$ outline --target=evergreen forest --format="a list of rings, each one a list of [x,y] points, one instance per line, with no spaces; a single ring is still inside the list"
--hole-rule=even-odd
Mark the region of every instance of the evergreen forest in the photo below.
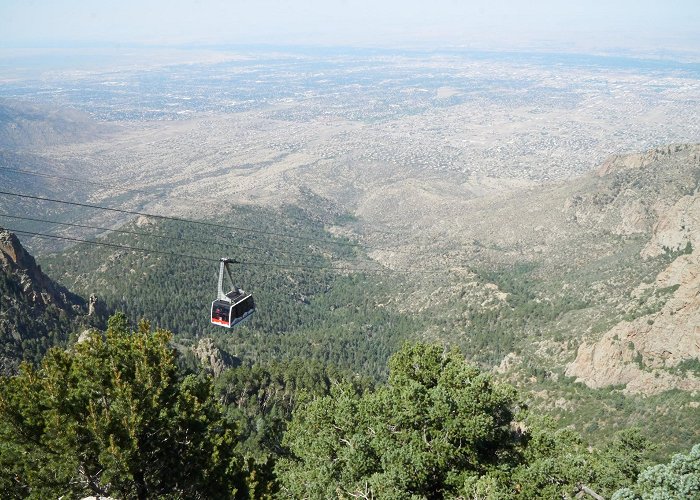
[[[549,331],[558,342],[574,342],[564,326],[581,311],[600,306],[575,289],[549,294],[536,262],[500,267],[476,265],[468,270],[481,284],[494,284],[508,295],[504,302],[476,302],[462,290],[443,302],[432,300],[427,291],[455,285],[438,269],[391,269],[379,267],[358,244],[326,230],[336,222],[287,208],[283,213],[257,207],[236,207],[237,228],[220,224],[141,218],[89,243],[75,245],[41,259],[49,275],[84,296],[96,293],[104,308],[115,313],[104,326],[97,318],[31,319],[19,374],[0,380],[0,486],[3,498],[99,497],[134,498],[569,498],[587,496],[607,498],[692,498],[700,493],[700,438],[692,395],[676,390],[649,397],[626,396],[617,388],[592,390],[549,368],[547,359],[529,350],[528,339]],[[209,324],[221,257],[236,258],[234,283],[255,294],[256,313],[232,331]],[[492,370],[507,353],[528,357],[523,370],[508,378]],[[204,338],[228,361],[216,370],[195,354]],[[636,273],[651,272],[676,257],[666,254]],[[567,401],[569,405],[550,405],[541,394]]]
[[[105,333],[94,330],[68,349],[52,348],[37,367],[24,363],[18,375],[2,379],[0,386],[0,486],[3,498],[39,498],[101,496],[117,498],[567,498],[587,494],[622,500],[641,498],[697,498],[700,493],[700,444],[657,465],[652,459],[653,440],[637,429],[620,430],[606,445],[593,447],[575,430],[562,426],[524,405],[525,395],[466,361],[461,351],[434,344],[406,342],[388,359],[388,380],[377,384],[340,369],[313,363],[283,362],[232,368],[216,379],[202,371],[192,371],[172,343],[172,334],[143,320],[132,326],[124,313],[111,316]]]
[[[561,361],[555,362],[558,343],[573,352],[580,341],[581,323],[593,319],[592,328],[603,331],[630,312],[621,311],[602,294],[590,294],[591,270],[579,269],[567,289],[543,274],[541,262],[527,262],[501,266],[472,263],[465,269],[482,289],[494,284],[508,295],[505,302],[475,295],[454,276],[431,261],[389,270],[368,257],[367,248],[327,230],[336,225],[353,224],[352,218],[341,215],[329,220],[326,209],[306,212],[294,206],[279,210],[236,205],[234,217],[204,221],[214,226],[159,219],[136,220],[96,241],[129,248],[80,244],[41,259],[49,275],[84,296],[95,293],[110,311],[123,311],[133,324],[146,317],[155,327],[168,329],[183,352],[196,346],[202,338],[212,338],[216,346],[247,368],[283,363],[309,363],[322,367],[333,366],[375,383],[387,382],[389,357],[406,341],[434,343],[460,348],[468,362],[489,371],[511,353],[524,359],[520,368],[506,380],[527,394],[526,403],[564,426],[571,426],[594,445],[606,445],[620,429],[638,427],[655,439],[654,459],[660,461],[700,440],[694,396],[686,391],[670,391],[650,396],[624,394],[619,387],[591,389],[565,375]],[[217,297],[218,259],[225,256],[242,262],[233,268],[236,285],[254,294],[257,310],[253,316],[231,331],[209,323],[211,301]],[[659,271],[677,256],[671,253],[641,263],[631,254],[609,264],[613,283],[634,283]],[[554,347],[545,352],[533,349],[533,343],[545,340]],[[256,232],[220,227],[234,225],[241,228],[257,228]],[[661,304],[670,293],[653,299]]]

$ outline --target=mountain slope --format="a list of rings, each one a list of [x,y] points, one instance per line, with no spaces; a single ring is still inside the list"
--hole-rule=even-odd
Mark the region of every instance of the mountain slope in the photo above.
[[[264,261],[265,266],[244,266],[236,275],[242,286],[255,294],[259,312],[240,329],[228,332],[208,326],[208,311],[216,278],[216,265],[81,244],[45,260],[52,275],[85,294],[98,289],[108,305],[125,310],[134,320],[147,316],[157,324],[174,330],[184,345],[200,334],[213,334],[215,342],[247,363],[301,357],[335,364],[380,379],[384,360],[408,337],[459,345],[470,359],[486,366],[501,365],[501,374],[536,395],[528,403],[582,430],[596,434],[622,426],[642,425],[670,450],[697,437],[696,426],[677,424],[697,420],[692,392],[666,391],[670,388],[693,389],[694,329],[674,345],[673,356],[661,365],[654,350],[665,334],[653,341],[615,341],[627,350],[610,350],[593,363],[580,358],[598,377],[593,385],[583,374],[565,371],[581,352],[601,341],[618,325],[632,322],[682,333],[697,310],[691,271],[697,268],[696,224],[691,216],[700,191],[700,145],[677,145],[611,159],[597,171],[570,181],[461,200],[446,193],[444,199],[424,206],[402,237],[424,232],[442,244],[440,249],[416,244],[416,253],[368,250],[371,256],[399,269],[441,271],[437,274],[407,276],[328,272],[270,267],[279,264],[341,265],[365,254],[359,249],[339,255],[337,246],[315,243],[227,231],[203,233],[201,227],[170,222],[125,227],[142,233],[155,232],[175,239],[152,239],[146,234],[110,234],[105,242],[218,259],[225,250],[205,240],[217,239],[225,246],[239,242],[253,249],[226,249],[242,261]],[[326,239],[332,234],[353,234],[358,220],[304,218],[304,210],[291,209],[295,218],[257,206],[238,206],[229,214],[219,214],[219,220],[234,220],[238,226]],[[362,242],[382,246],[379,235],[369,232]],[[638,387],[656,387],[650,396],[630,394]],[[629,378],[620,380],[616,367],[622,365]],[[376,266],[363,258],[351,267]],[[577,377],[598,390],[573,383]],[[666,384],[648,384],[649,375]],[[406,207],[417,201],[406,195]],[[290,250],[304,257],[285,255]],[[437,190],[438,184],[423,187]]]
[[[664,204],[651,230],[651,238],[640,253],[640,258],[649,259],[670,252],[675,258],[649,283],[640,283],[631,294],[639,303],[638,317],[621,321],[595,342],[586,342],[579,348],[576,360],[567,367],[566,374],[574,377],[592,387],[611,385],[626,385],[628,391],[648,394],[675,388],[690,390],[700,390],[700,297],[700,252],[694,250],[700,248],[700,197],[697,186],[689,186],[688,192],[669,207],[670,200],[658,199],[658,205]],[[697,173],[699,155],[696,151],[694,156]],[[659,302],[658,297],[666,295],[665,301]],[[678,370],[679,366],[693,369]]]
[[[527,359],[528,369],[564,373],[580,346],[594,343],[619,322],[658,313],[672,297],[683,302],[691,298],[678,283],[658,284],[642,294],[640,285],[652,282],[688,244],[689,222],[680,237],[667,228],[674,225],[673,212],[684,216],[698,195],[700,145],[676,145],[611,159],[598,170],[571,181],[462,200],[446,195],[443,201],[425,206],[405,234],[426,233],[442,244],[440,249],[426,246],[415,252],[370,251],[371,256],[395,268],[440,270],[439,276],[415,276],[419,286],[400,286],[402,280],[384,281],[383,290],[365,287],[361,295],[369,294],[385,312],[391,306],[395,321],[416,312],[431,318],[426,327],[410,328],[425,338],[459,344],[472,359],[493,367],[512,353]],[[178,333],[194,334],[206,327],[206,314],[194,309],[206,307],[212,277],[206,266],[197,271],[197,293],[183,289],[173,274],[181,263],[128,257],[88,246],[53,259],[51,273],[85,293],[100,289],[110,304],[126,309],[131,316],[145,315]],[[246,350],[252,353],[284,331],[284,343],[307,345],[309,340],[292,339],[291,330],[347,329],[340,336],[367,323],[374,330],[384,328],[352,313],[338,323],[338,304],[321,305],[329,295],[320,292],[336,280],[324,278],[318,287],[317,276],[300,278],[291,273],[269,289],[269,304],[261,308],[253,324],[265,316],[264,334],[258,340],[246,339]],[[279,213],[252,206],[244,210],[235,210],[236,223],[254,228],[266,223],[275,232],[286,232],[290,226]],[[338,218],[332,227],[322,223],[307,234],[323,238],[329,228],[336,234],[352,233],[357,222],[345,223]],[[176,246],[181,253],[217,256],[218,250],[190,244]],[[254,241],[269,257],[280,258],[279,241]],[[254,276],[246,276],[244,283],[271,283],[271,270],[257,268]],[[198,239],[202,235],[193,229],[159,226],[154,231],[164,230]],[[680,363],[694,359],[692,347],[680,347],[674,358]],[[293,248],[317,260],[319,251],[302,244]],[[600,374],[598,384],[621,384],[615,377]],[[107,241],[129,244],[139,243],[131,237],[111,237]],[[650,366],[655,363],[640,343],[636,349]],[[315,224],[296,222],[294,228],[304,234]],[[380,234],[360,239],[381,247]],[[193,268],[187,263],[181,270],[191,283]],[[376,338],[360,342],[371,354]],[[175,250],[175,245],[156,243],[155,250]],[[283,321],[267,316],[270,310],[289,310],[278,315]],[[678,318],[668,314],[669,325],[679,325]],[[348,291],[356,286],[358,280],[347,279]],[[369,363],[380,365],[386,355],[382,347],[381,358]],[[416,201],[406,195],[407,206]]]
[[[405,340],[422,330],[425,319],[420,313],[406,314],[390,301],[397,289],[411,289],[404,275],[392,273],[377,266],[344,239],[330,236],[321,222],[302,218],[296,210],[286,215],[259,207],[236,206],[229,212],[220,212],[214,223],[227,222],[243,228],[254,228],[258,232],[238,231],[233,235],[225,227],[215,228],[175,221],[137,221],[123,227],[131,233],[103,235],[99,242],[137,247],[154,253],[146,253],[82,244],[44,259],[49,274],[83,294],[97,289],[109,308],[123,311],[134,321],[147,316],[155,325],[172,330],[179,341],[187,342],[204,335],[215,337],[218,345],[247,363],[300,357],[327,362],[377,378],[383,375],[387,357]],[[248,320],[232,331],[210,324],[210,306],[217,292],[218,259],[223,256],[234,257],[245,264],[235,267],[234,278],[237,285],[254,294],[257,312]],[[163,252],[177,254],[170,257],[162,256]],[[291,237],[274,236],[288,233]]]
[[[27,253],[15,235],[0,228],[0,374],[12,373],[22,360],[37,362],[50,346],[66,344],[69,333],[77,327],[81,320],[88,312],[88,306],[84,299],[54,282],[43,273],[31,255]]]
[[[114,126],[101,124],[93,120],[86,114],[75,110],[67,109],[57,109],[45,106],[20,102],[5,101],[0,103],[0,149],[17,150],[36,149],[62,144],[83,142],[101,137],[106,137],[109,132],[115,130]]]

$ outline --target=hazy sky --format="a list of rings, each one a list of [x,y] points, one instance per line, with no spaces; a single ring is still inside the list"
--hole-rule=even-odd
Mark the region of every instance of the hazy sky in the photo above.
[[[700,0],[330,0],[0,0],[0,42],[1,46],[48,45],[82,42],[152,43],[165,44],[210,43],[238,43],[384,45],[431,43],[445,45],[484,45],[517,46],[550,42],[561,47],[633,47],[654,44],[658,47],[700,49]]]

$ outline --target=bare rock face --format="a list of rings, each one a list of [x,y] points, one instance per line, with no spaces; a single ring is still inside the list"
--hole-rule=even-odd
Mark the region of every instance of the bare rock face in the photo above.
[[[24,249],[16,235],[0,228],[0,285],[2,289],[0,296],[0,374],[11,374],[15,372],[21,360],[25,360],[37,362],[49,346],[67,342],[71,329],[85,312],[86,306],[85,300],[56,283],[43,273],[33,257]]]
[[[135,225],[140,228],[145,227],[151,226],[155,225],[155,221],[151,218],[145,216],[139,215],[135,221]]]
[[[84,343],[93,337],[93,336],[98,335],[104,337],[104,333],[97,330],[93,328],[89,328],[81,332],[78,337],[76,344]]]
[[[513,352],[506,355],[498,366],[494,368],[494,372],[500,374],[504,374],[508,372],[518,365],[521,364],[522,360],[518,355]]]
[[[596,176],[603,177],[615,172],[623,170],[639,169],[669,157],[678,153],[697,150],[697,145],[689,144],[675,144],[658,148],[639,154],[628,154],[614,155],[603,163],[596,172]]]
[[[16,236],[8,231],[0,230],[0,266],[6,274],[12,274],[16,276],[21,286],[22,291],[30,296],[34,302],[40,301],[46,304],[50,297],[45,294],[42,296],[41,292],[47,289],[48,280],[37,265],[34,259],[31,255],[27,254]]]
[[[692,354],[685,355],[684,347],[697,351],[697,346],[684,342],[675,347],[664,347],[665,340],[673,343],[676,336],[689,341],[693,335],[697,340],[700,330],[686,330],[682,332],[668,331],[667,325],[656,329],[648,327],[645,317],[633,322],[622,322],[609,331],[597,342],[591,344],[585,343],[580,346],[575,361],[567,367],[566,375],[575,377],[593,389],[613,385],[624,385],[629,393],[653,394],[676,388],[689,391],[700,390],[700,379],[693,376],[681,376],[667,371],[662,367],[672,367],[684,359],[692,359]]]
[[[239,360],[227,353],[217,348],[211,338],[202,338],[199,342],[192,350],[192,351],[205,368],[217,377],[225,370],[240,364]]]
[[[619,236],[655,234],[658,239],[648,251],[645,258],[665,252],[663,247],[674,248],[688,240],[689,225],[684,223],[687,217],[693,217],[685,213],[694,203],[700,171],[700,144],[680,144],[655,149],[639,154],[615,156],[605,162],[598,170],[595,177],[588,178],[581,188],[565,201],[563,211],[569,220],[585,228],[606,230]],[[677,232],[680,226],[685,226],[685,234]]]
[[[33,257],[24,249],[16,235],[0,228],[0,271],[9,276],[19,283],[21,291],[33,303],[38,306],[56,305],[60,308],[69,308],[77,303],[82,306],[84,302],[80,297],[69,292],[64,288],[58,285],[45,275]]]
[[[96,294],[91,294],[89,298],[88,309],[88,316],[100,316],[104,317],[108,314],[104,303],[100,300]]]
[[[580,346],[575,361],[567,367],[566,374],[591,387],[597,388],[610,385],[625,385],[628,392],[651,394],[675,388],[689,390],[700,390],[700,379],[693,376],[684,377],[668,371],[685,360],[700,359],[700,251],[695,250],[690,254],[681,255],[659,274],[652,285],[640,286],[635,293],[642,294],[646,288],[655,291],[674,290],[659,311],[633,320],[620,322],[595,343],[585,343]],[[700,242],[700,204],[697,197],[685,196],[658,223],[650,243],[642,250],[642,256],[653,256],[663,251],[685,249],[689,243],[695,249]]]
[[[617,235],[630,235],[648,232],[652,227],[654,216],[647,205],[638,198],[636,193],[630,191],[619,194],[611,195],[596,193],[581,196],[576,196],[566,201],[564,211],[570,219],[582,226],[590,228],[599,227],[605,227],[610,228],[610,232]]]
[[[647,221],[652,221],[649,241],[639,254],[644,259],[673,254],[677,256],[656,278],[654,283],[640,285],[631,295],[637,299],[644,300],[653,297],[658,305],[653,312],[616,325],[595,342],[585,342],[579,347],[576,359],[567,367],[566,374],[594,388],[612,385],[625,385],[628,392],[651,394],[674,388],[689,390],[700,390],[700,379],[693,375],[684,375],[673,369],[685,360],[700,359],[700,145],[674,145],[637,155],[614,157],[604,164],[596,174],[603,178],[613,178],[634,173],[642,190],[647,189],[645,179],[655,180],[652,195],[646,206]],[[636,217],[633,203],[620,205],[623,221],[627,228],[634,228],[642,219]],[[658,191],[675,183],[676,190]],[[691,175],[674,177],[674,172],[686,172]],[[614,196],[618,200],[626,194],[620,192]]]
[[[695,194],[685,196],[678,200],[672,208],[662,215],[654,226],[652,239],[644,248],[641,255],[645,258],[658,256],[668,250],[675,251],[683,250],[689,244],[696,249],[700,248],[700,197]]]

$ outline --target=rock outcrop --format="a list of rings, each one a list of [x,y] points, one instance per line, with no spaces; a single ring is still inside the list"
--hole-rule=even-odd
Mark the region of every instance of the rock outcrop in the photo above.
[[[586,342],[580,346],[575,361],[567,367],[566,374],[594,388],[612,385],[625,385],[628,392],[651,394],[671,389],[700,390],[700,379],[692,374],[683,374],[673,369],[683,362],[700,358],[700,249],[700,195],[697,191],[682,197],[659,217],[653,228],[651,239],[641,252],[641,258],[652,258],[666,253],[677,257],[656,278],[653,284],[642,284],[632,293],[638,297],[662,295],[666,297],[659,310],[628,321],[622,321],[607,332],[597,342]],[[644,165],[644,157],[638,161]]]
[[[51,346],[65,344],[72,329],[77,326],[77,320],[85,315],[87,311],[86,300],[56,283],[43,273],[33,257],[24,249],[16,235],[0,228],[0,374],[9,374],[14,372],[22,360],[37,362]]]
[[[696,196],[700,173],[700,144],[679,144],[651,150],[645,153],[615,156],[607,161],[597,170],[596,175],[586,179],[581,188],[565,201],[563,209],[569,220],[583,227],[601,229],[620,236],[658,234],[660,238],[667,238],[671,235],[663,230],[669,219],[675,221],[677,214],[670,210],[677,201],[677,212],[682,213]],[[674,237],[683,238],[682,234],[677,236],[673,227]]]
[[[601,387],[611,385],[626,385],[627,391],[649,394],[675,388],[689,390],[700,390],[700,379],[693,376],[684,376],[674,373],[672,369],[687,360],[700,359],[700,257],[685,255],[680,257],[658,276],[655,289],[669,288],[663,286],[670,282],[681,281],[670,286],[677,288],[659,311],[633,320],[620,322],[595,343],[585,343],[580,346],[575,361],[567,367],[566,374],[572,376],[592,387]]]
[[[700,196],[694,194],[684,196],[674,204],[672,208],[660,216],[654,227],[651,241],[646,245],[641,254],[643,258],[655,257],[669,251],[679,251],[696,249],[700,248]]]
[[[86,303],[83,299],[57,284],[45,275],[33,257],[24,249],[16,235],[0,228],[0,268],[4,274],[14,279],[19,285],[21,291],[35,306],[46,306],[53,304],[63,309],[78,305],[80,310]]]
[[[694,144],[675,144],[652,149],[643,153],[629,154],[621,154],[612,156],[601,165],[596,172],[596,176],[604,177],[612,173],[627,170],[639,169],[660,161],[664,161],[673,155],[684,152],[690,152],[696,154],[698,150],[698,145]]]
[[[207,371],[211,372],[216,378],[226,369],[240,365],[240,360],[226,352],[216,347],[211,338],[203,338],[198,342],[197,346],[192,349],[193,353]]]

